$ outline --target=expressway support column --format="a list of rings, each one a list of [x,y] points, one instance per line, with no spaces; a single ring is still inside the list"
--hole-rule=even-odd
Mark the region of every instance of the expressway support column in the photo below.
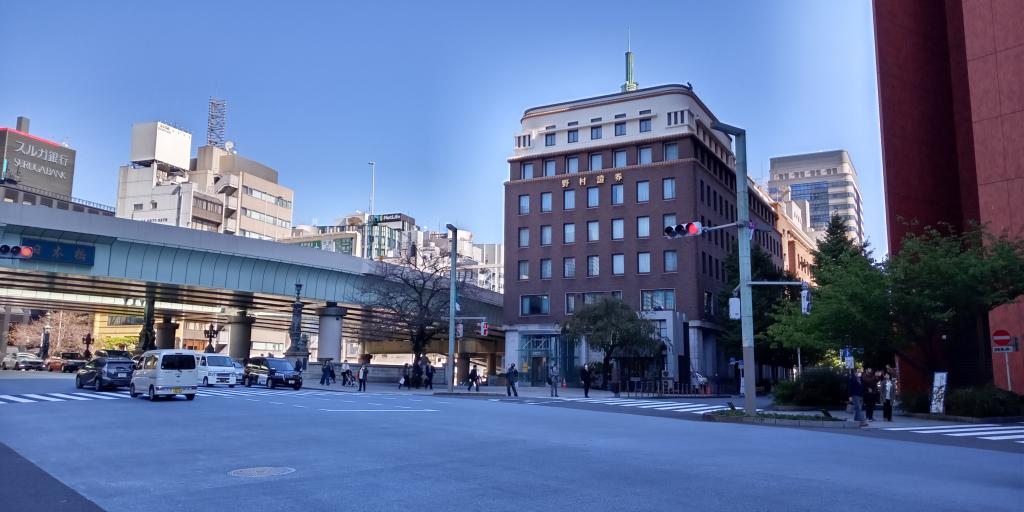
[[[460,352],[457,358],[456,383],[457,385],[467,378],[469,374],[470,364],[470,353]]]
[[[246,311],[242,310],[235,315],[229,318],[227,323],[230,327],[229,356],[233,359],[241,361],[249,358],[251,350],[252,341],[251,336],[252,326],[255,320],[246,314]]]
[[[170,316],[164,316],[163,320],[160,324],[156,325],[156,348],[161,349],[175,349],[175,335],[179,324],[173,322],[173,318]]]
[[[327,306],[316,310],[319,317],[319,330],[317,359],[319,362],[340,361],[342,328],[343,318],[347,312],[345,308],[338,306],[336,302],[327,302]]]

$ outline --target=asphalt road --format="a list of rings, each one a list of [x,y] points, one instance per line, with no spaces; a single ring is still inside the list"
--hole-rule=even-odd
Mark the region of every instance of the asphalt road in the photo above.
[[[716,510],[763,511],[891,509],[905,511],[1024,510],[1024,454],[1019,450],[984,449],[904,440],[896,436],[842,435],[833,432],[687,421],[689,416],[614,412],[640,407],[545,404],[535,399],[516,402],[398,394],[389,389],[362,395],[337,392],[217,388],[193,401],[149,401],[75,390],[69,376],[3,374],[0,381],[0,444],[0,468],[20,464],[24,471],[0,471],[0,501],[16,495],[24,499],[14,510],[89,510],[90,502],[107,511],[254,510],[324,511],[329,510],[571,510],[589,511]],[[232,470],[272,467],[270,476],[232,476]],[[51,495],[82,504],[80,508],[57,508]]]

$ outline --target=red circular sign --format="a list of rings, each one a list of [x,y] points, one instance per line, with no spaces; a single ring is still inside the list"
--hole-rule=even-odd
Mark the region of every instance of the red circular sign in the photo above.
[[[1011,341],[1011,337],[1009,332],[1005,330],[1000,330],[993,331],[992,336],[992,340],[993,344],[1000,346],[1005,346],[1009,345]]]

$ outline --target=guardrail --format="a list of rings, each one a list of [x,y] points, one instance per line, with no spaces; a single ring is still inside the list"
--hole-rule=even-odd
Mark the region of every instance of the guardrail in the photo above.
[[[110,206],[66,195],[53,192],[22,184],[11,182],[0,182],[2,186],[35,194],[41,196],[89,207],[96,209],[113,213],[116,209]]]

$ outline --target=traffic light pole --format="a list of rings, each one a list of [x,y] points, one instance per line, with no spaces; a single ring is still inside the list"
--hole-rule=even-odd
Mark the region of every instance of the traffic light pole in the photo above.
[[[457,290],[456,286],[457,280],[457,228],[451,224],[446,224],[451,233],[450,260],[450,282],[449,311],[449,333],[448,354],[446,364],[446,378],[448,382],[448,392],[454,392],[454,355],[455,347]]]
[[[754,343],[752,310],[751,265],[750,251],[751,233],[747,177],[746,146],[746,130],[715,121],[710,128],[735,136],[736,174],[736,194],[739,260],[741,316],[741,329],[744,387],[744,408],[748,416],[756,415],[757,406],[756,395],[756,369]]]

